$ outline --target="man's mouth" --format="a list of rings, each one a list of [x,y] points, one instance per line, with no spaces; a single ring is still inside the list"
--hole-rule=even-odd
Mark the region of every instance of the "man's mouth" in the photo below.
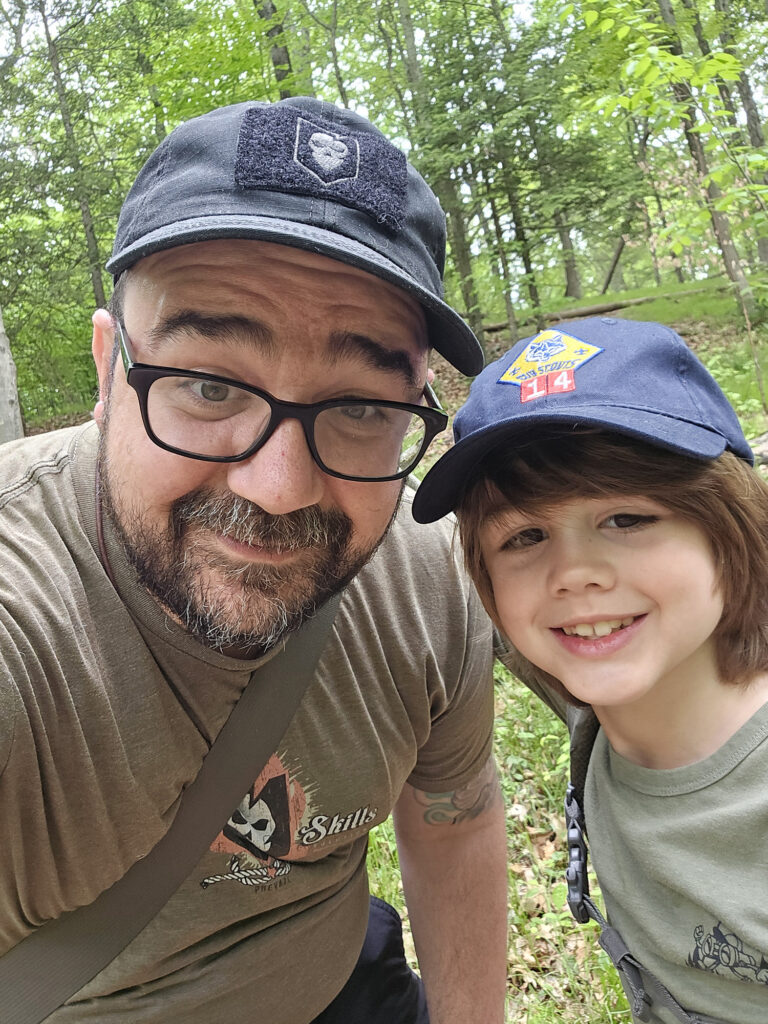
[[[631,624],[636,620],[637,616],[629,616],[619,619],[603,620],[592,623],[578,623],[568,626],[560,627],[563,633],[569,636],[577,636],[587,638],[607,636]]]
[[[313,549],[309,546],[301,546],[297,544],[278,546],[273,543],[263,543],[256,539],[245,541],[223,533],[215,533],[216,537],[230,550],[237,555],[258,560],[279,562],[296,559],[302,554]]]

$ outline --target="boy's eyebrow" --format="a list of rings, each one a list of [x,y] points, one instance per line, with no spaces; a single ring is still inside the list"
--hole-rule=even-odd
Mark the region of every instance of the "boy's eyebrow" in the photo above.
[[[485,513],[485,520],[492,526],[501,526],[514,515],[519,514],[519,510],[509,504],[502,505],[497,504],[490,507]]]

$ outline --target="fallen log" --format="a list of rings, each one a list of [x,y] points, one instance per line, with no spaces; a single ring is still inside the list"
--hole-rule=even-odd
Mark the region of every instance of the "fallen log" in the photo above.
[[[542,320],[549,323],[598,315],[660,299],[674,298],[709,291],[721,291],[730,289],[730,284],[725,284],[714,289],[707,287],[691,289],[669,293],[620,300],[540,314],[538,318],[534,316],[518,322],[518,326]],[[482,326],[485,332],[492,333],[508,329],[509,325],[506,321]]]

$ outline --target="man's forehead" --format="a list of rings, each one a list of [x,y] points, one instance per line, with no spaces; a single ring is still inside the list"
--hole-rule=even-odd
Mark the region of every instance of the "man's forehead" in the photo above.
[[[425,312],[417,299],[404,289],[367,271],[322,254],[280,244],[248,239],[217,239],[179,246],[154,253],[137,262],[126,274],[126,296],[139,303],[155,300],[164,305],[177,301],[186,307],[192,294],[196,304],[216,304],[221,293],[241,294],[245,301],[250,295],[268,297],[283,285],[299,300],[305,290],[328,307],[349,305],[403,318],[405,328],[409,329],[426,344],[427,332]]]

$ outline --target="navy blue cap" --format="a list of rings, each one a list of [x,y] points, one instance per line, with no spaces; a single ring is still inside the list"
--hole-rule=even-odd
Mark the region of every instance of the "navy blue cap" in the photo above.
[[[274,103],[242,103],[220,108],[182,124],[164,140],[142,168],[122,207],[113,252],[106,269],[115,277],[150,253],[192,242],[222,238],[259,239],[316,252],[371,273],[406,290],[424,307],[430,344],[464,374],[477,374],[483,365],[482,349],[468,325],[444,302],[442,280],[445,258],[445,214],[423,178],[377,128],[359,114],[316,99],[300,97]]]
[[[562,324],[521,341],[499,359],[485,368],[472,384],[468,400],[454,419],[455,445],[431,468],[418,488],[412,511],[417,522],[432,522],[456,508],[471,469],[497,443],[541,425],[560,425],[564,428],[603,427],[685,455],[712,460],[728,450],[752,464],[753,454],[731,405],[709,372],[673,330],[660,324],[609,318],[592,318]]]

